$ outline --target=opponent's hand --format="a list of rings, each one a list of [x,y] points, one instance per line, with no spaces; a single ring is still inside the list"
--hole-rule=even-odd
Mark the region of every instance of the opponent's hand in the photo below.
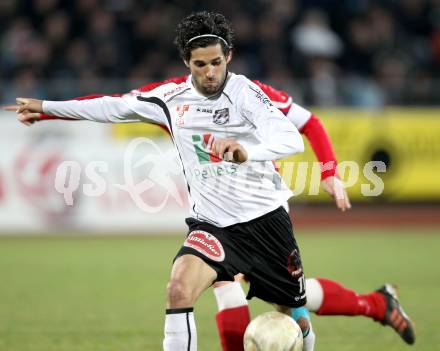
[[[212,145],[212,149],[213,153],[223,160],[236,163],[242,163],[247,161],[248,155],[246,151],[241,144],[237,143],[235,139],[229,138],[223,139],[215,139]]]
[[[342,182],[338,177],[334,176],[330,176],[321,181],[321,184],[324,190],[330,194],[334,198],[337,208],[343,211],[347,210],[351,208],[350,200]]]
[[[4,106],[3,109],[9,111],[14,111],[17,113],[17,117],[20,122],[26,125],[30,125],[37,121],[41,119],[41,113],[43,113],[42,104],[42,100],[33,99],[27,98],[16,98],[16,105],[12,105]]]

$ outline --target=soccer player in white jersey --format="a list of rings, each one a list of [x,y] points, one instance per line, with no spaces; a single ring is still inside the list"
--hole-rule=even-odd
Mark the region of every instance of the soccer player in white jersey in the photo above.
[[[181,158],[188,189],[191,211],[187,222],[189,229],[187,238],[175,258],[167,288],[167,306],[163,347],[165,351],[197,350],[197,337],[193,313],[193,305],[204,290],[218,280],[232,280],[237,273],[245,273],[250,284],[249,298],[255,296],[276,305],[278,310],[289,314],[291,308],[303,306],[306,302],[304,279],[299,251],[293,235],[289,216],[282,205],[292,195],[273,166],[272,161],[302,151],[304,146],[299,132],[271,102],[267,96],[247,78],[228,72],[227,65],[231,58],[232,31],[227,20],[221,14],[202,12],[185,17],[178,25],[176,43],[191,74],[187,81],[182,85],[167,84],[140,96],[106,97],[91,100],[58,102],[44,101],[36,109],[25,104],[27,110],[102,122],[146,122],[164,125],[168,128]]]
[[[328,312],[327,309],[321,307],[321,305],[324,305],[321,297],[320,305],[315,308],[318,312],[319,313],[321,309],[321,314],[335,314],[346,311],[344,312],[347,314],[362,314],[362,312],[360,312],[359,308],[352,307],[343,311],[340,309],[344,309],[345,308],[341,305],[340,307],[337,303],[336,306],[331,305],[331,303]],[[268,87],[258,82],[257,81],[258,86],[262,88],[264,92],[267,92],[270,98],[274,100],[278,97],[280,101],[276,101],[280,104],[280,102],[283,106],[282,108],[286,109],[286,112],[291,112],[291,102],[289,105],[288,100],[288,95],[286,99],[286,97],[279,94],[281,96],[276,96],[278,92],[274,90],[270,87]],[[309,127],[317,123],[315,117],[310,115],[307,110],[302,111],[300,107],[296,105],[295,111],[296,111],[295,115],[300,117],[303,129],[307,129],[305,128],[311,129],[313,128]],[[207,81],[205,85],[203,82],[199,82],[199,87],[201,91],[202,89],[202,94],[204,93],[208,95],[209,95],[215,91],[218,91],[218,89],[215,89],[216,84],[220,82],[222,80],[221,79],[216,82],[214,79],[211,79],[212,81],[213,82]],[[326,290],[330,290],[335,288],[337,285],[330,281],[324,280],[320,279],[322,280],[316,280],[315,283],[317,283],[319,288],[321,287],[324,292],[324,297],[326,296],[325,294]],[[217,124],[222,125],[222,123],[225,118],[229,118],[229,112],[226,116],[224,110],[220,110],[220,112],[218,111],[214,111],[217,112],[213,115],[213,119],[217,119]],[[335,290],[339,295],[340,296],[344,296],[344,300],[350,298],[351,298],[351,300],[356,300],[351,297],[356,296],[351,291],[349,295],[347,290],[345,289],[347,293],[348,294],[342,295],[341,294],[345,292],[343,287],[339,286],[337,290]],[[226,296],[230,296],[232,294],[230,292],[225,294],[225,289],[219,286],[217,290],[222,292],[218,294],[216,294],[219,304],[221,299],[227,300],[228,299],[224,297]],[[348,198],[343,198],[341,202],[337,202],[338,206],[338,207],[343,209],[347,208]],[[205,154],[203,148],[200,152],[200,148],[198,153],[196,150],[200,162],[200,159],[205,160],[207,155]],[[229,343],[228,345],[223,344],[224,350],[233,350],[233,343]],[[177,93],[177,95],[180,94],[181,89],[177,89],[177,92],[176,92],[174,88],[172,90],[164,94],[174,95],[173,94]],[[181,118],[185,115],[186,109],[185,105],[184,104],[182,108],[181,106],[181,111],[178,112],[179,115],[182,114]],[[260,100],[266,98],[258,90],[254,90],[257,94],[257,96]],[[209,155],[209,159],[215,163],[220,161],[218,158],[211,155]],[[332,169],[328,170],[323,172],[325,172],[329,173],[334,172],[333,168],[337,165],[334,162],[330,168]],[[230,56],[228,57],[227,51],[224,55],[224,56],[226,60],[230,59]],[[203,142],[209,141],[209,136],[206,140],[206,135],[204,135],[203,140],[204,138]],[[364,299],[365,301],[365,297],[362,297],[358,295],[355,299]],[[383,306],[379,306],[383,308],[377,308],[375,309],[380,310],[386,307],[390,307],[385,305]],[[178,83],[179,78],[175,79],[170,80]],[[193,78],[198,76],[194,74],[193,70],[190,71],[193,73]],[[143,90],[141,87],[140,91],[145,91],[149,89],[144,88]],[[306,134],[309,139],[312,143],[312,146],[314,146],[312,141],[310,137]],[[370,305],[371,303],[373,306],[375,301],[369,301]],[[313,346],[312,343],[308,343],[311,345],[309,349],[312,349]],[[232,297],[231,301],[232,300],[237,300],[237,298]],[[386,301],[389,306],[390,304],[391,306],[390,301]],[[207,38],[211,38],[209,37],[202,37],[198,39]],[[228,48],[229,46],[229,51],[231,47],[230,43],[229,42]],[[188,64],[190,60],[185,60],[185,56],[184,59]],[[237,291],[234,295],[240,295]],[[197,82],[195,82],[195,85],[197,89]],[[184,123],[184,121],[181,121],[177,123]],[[393,307],[398,307],[400,306],[394,304],[395,306]],[[358,311],[354,312],[350,311],[354,311],[355,308]],[[195,65],[198,66],[198,62],[196,62]],[[319,150],[317,153],[319,159]],[[233,289],[229,288],[227,289],[230,291]],[[71,116],[65,115],[65,117],[69,117]],[[301,317],[301,313],[297,316]],[[376,319],[380,320],[381,318],[374,318]],[[221,327],[221,323],[219,323],[219,327]],[[222,339],[222,343],[226,341]],[[328,306],[329,305],[328,301],[326,301]],[[379,313],[383,313],[380,311],[376,312]],[[221,331],[222,332],[220,329],[220,333],[222,337]],[[283,100],[287,100],[283,103]],[[31,122],[31,119],[27,120]],[[168,125],[166,124],[162,124],[166,126]],[[226,144],[229,141],[225,141]],[[311,286],[315,286],[317,284],[315,284]],[[382,292],[382,295],[384,295],[384,292]],[[379,297],[383,299],[383,296]],[[202,140],[201,136],[199,139]],[[314,148],[314,149],[316,153],[315,146]],[[210,39],[214,38],[216,37],[210,37],[212,38]],[[194,140],[194,135],[193,137],[193,142]],[[239,292],[242,294],[242,291]],[[38,116],[39,118],[42,116]],[[377,301],[377,297],[376,295],[376,299]],[[226,300],[226,304],[228,303]],[[312,283],[313,281],[309,282]],[[399,332],[396,328],[395,329]],[[222,43],[221,40],[220,43]],[[178,109],[178,107],[175,108]],[[334,173],[333,174],[330,175],[334,175]],[[390,300],[390,298],[387,299]],[[215,66],[215,61],[214,64]],[[312,127],[315,128],[317,127]],[[324,301],[326,300],[325,298]],[[386,323],[389,324],[391,323]]]

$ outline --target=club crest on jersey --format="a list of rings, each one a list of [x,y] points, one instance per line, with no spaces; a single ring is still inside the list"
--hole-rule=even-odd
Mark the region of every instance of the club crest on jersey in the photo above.
[[[195,230],[190,233],[184,243],[183,246],[192,248],[193,249],[210,259],[217,262],[222,262],[225,257],[225,253],[222,245],[218,239],[213,235],[207,232],[199,230]]]
[[[218,125],[223,125],[229,122],[229,109],[227,108],[222,108],[224,109],[216,110],[214,111],[213,118],[213,122]]]

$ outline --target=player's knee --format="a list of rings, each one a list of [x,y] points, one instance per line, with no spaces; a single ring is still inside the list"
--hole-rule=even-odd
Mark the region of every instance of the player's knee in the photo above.
[[[186,286],[183,282],[177,279],[173,279],[168,282],[167,287],[167,300],[170,308],[178,308],[189,307],[193,305],[191,290],[190,288]]]

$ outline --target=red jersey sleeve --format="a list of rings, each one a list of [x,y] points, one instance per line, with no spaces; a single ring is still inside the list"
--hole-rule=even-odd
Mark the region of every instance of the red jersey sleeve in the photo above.
[[[309,142],[319,162],[323,164],[321,171],[321,179],[336,175],[337,162],[334,150],[330,139],[325,129],[320,120],[316,116],[312,114],[310,118],[301,129],[300,132],[305,135]]]

